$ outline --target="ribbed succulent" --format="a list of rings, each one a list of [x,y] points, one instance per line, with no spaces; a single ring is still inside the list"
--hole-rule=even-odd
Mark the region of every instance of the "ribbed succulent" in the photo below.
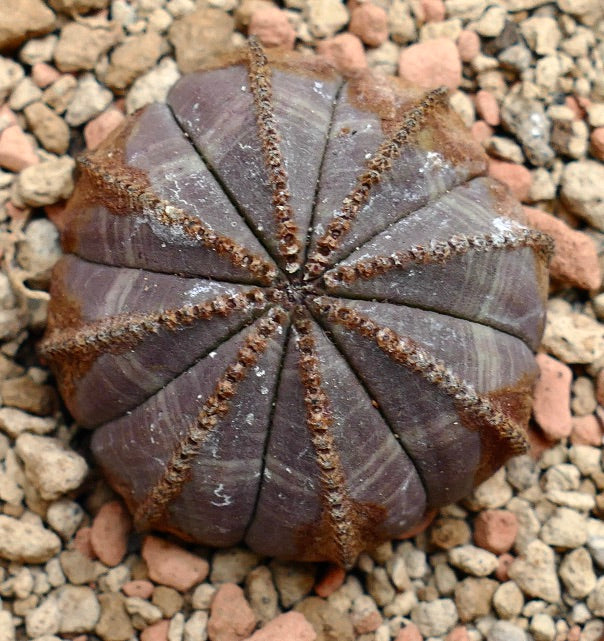
[[[54,272],[48,329],[39,351],[53,369],[69,410],[80,424],[96,428],[91,449],[112,486],[123,496],[139,528],[164,530],[206,545],[228,546],[242,541],[261,554],[306,560],[331,560],[350,567],[359,552],[416,526],[428,511],[461,498],[513,455],[525,451],[531,389],[536,370],[533,356],[543,329],[550,238],[525,226],[521,209],[502,185],[486,176],[486,157],[448,106],[446,90],[424,91],[365,73],[346,80],[318,58],[278,54],[269,59],[254,40],[245,49],[177,82],[165,104],[152,104],[135,114],[98,149],[84,156],[62,237],[66,253]]]

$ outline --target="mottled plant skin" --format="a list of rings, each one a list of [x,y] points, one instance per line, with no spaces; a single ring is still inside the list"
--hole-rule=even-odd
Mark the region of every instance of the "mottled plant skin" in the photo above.
[[[304,560],[329,560],[350,568],[358,554],[417,525],[427,512],[463,497],[511,457],[527,450],[525,433],[536,369],[533,355],[543,331],[550,238],[526,226],[521,208],[502,185],[487,177],[486,157],[448,106],[446,90],[424,91],[365,73],[346,80],[318,58],[281,54],[268,57],[254,40],[246,49],[181,79],[170,92],[167,105],[151,105],[135,114],[99,148],[79,160],[79,177],[63,233],[64,256],[54,271],[48,328],[39,351],[53,369],[68,408],[79,423],[96,428],[91,449],[110,483],[124,498],[141,530],[163,530],[205,545],[228,546],[242,541],[261,554]]]

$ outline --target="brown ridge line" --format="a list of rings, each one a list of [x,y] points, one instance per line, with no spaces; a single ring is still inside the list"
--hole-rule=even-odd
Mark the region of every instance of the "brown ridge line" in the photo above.
[[[269,180],[273,190],[272,201],[277,222],[277,234],[279,245],[279,253],[286,263],[285,269],[289,273],[294,273],[300,269],[300,253],[302,248],[297,235],[299,230],[294,220],[294,213],[290,203],[291,196],[288,185],[288,180],[283,157],[279,144],[280,140],[273,111],[272,98],[271,71],[264,51],[257,38],[251,37],[248,44],[248,77],[256,111],[257,123]]]
[[[429,351],[407,336],[400,336],[390,328],[381,326],[368,318],[347,307],[335,304],[326,297],[318,297],[313,303],[329,321],[337,323],[374,341],[380,349],[392,359],[420,375],[425,380],[434,385],[452,399],[461,410],[476,419],[479,424],[487,424],[501,438],[505,441],[515,455],[527,452],[528,444],[524,430],[516,423],[510,420],[486,397],[478,393],[471,384],[459,377],[441,361],[432,355]]]
[[[449,259],[466,254],[471,251],[484,252],[503,249],[508,250],[526,247],[532,248],[548,262],[553,252],[553,242],[550,236],[540,231],[514,224],[512,228],[498,233],[485,233],[473,235],[456,234],[443,241],[431,241],[429,246],[415,245],[387,256],[377,256],[335,268],[326,273],[323,278],[327,287],[336,287],[343,282],[349,284],[360,279],[370,279],[395,269],[404,269],[411,264],[420,264],[424,265],[436,263],[445,264]]]
[[[345,478],[340,460],[330,430],[333,420],[327,395],[322,386],[315,341],[311,333],[309,317],[299,309],[298,314],[294,319],[294,328],[298,331],[297,347],[300,354],[299,361],[299,369],[304,392],[304,401],[306,408],[306,422],[320,471],[320,481],[322,488],[321,498],[324,510],[324,522],[328,523],[334,537],[329,537],[335,544],[336,548],[335,552],[340,564],[346,568],[352,567],[359,551],[361,537],[355,526],[355,514],[353,505],[345,489]]]
[[[205,401],[195,421],[188,427],[185,435],[181,438],[176,446],[161,478],[156,482],[136,509],[134,515],[135,525],[141,530],[150,529],[156,523],[163,518],[169,505],[181,492],[184,485],[190,478],[193,459],[197,456],[207,436],[230,410],[230,402],[236,394],[238,386],[244,379],[266,349],[269,339],[285,322],[287,315],[283,309],[273,308],[259,321],[238,352],[234,363],[229,365],[217,382],[213,392]]]
[[[178,226],[187,236],[199,241],[220,255],[226,256],[235,266],[244,268],[264,284],[271,284],[277,277],[277,268],[250,252],[230,238],[218,234],[207,227],[198,219],[189,215],[182,209],[174,206],[156,196],[143,184],[138,176],[134,174],[129,178],[122,168],[121,173],[126,174],[126,179],[113,174],[92,158],[84,157],[79,159],[79,165],[97,189],[109,191],[117,204],[133,212],[142,209],[145,214],[151,213],[158,222],[168,227]]]
[[[317,247],[307,261],[305,279],[309,280],[318,277],[327,266],[329,257],[339,246],[342,238],[350,229],[361,208],[368,202],[372,187],[380,181],[384,173],[392,168],[392,161],[400,156],[401,150],[413,134],[417,133],[420,127],[434,108],[445,102],[448,92],[447,87],[440,87],[427,93],[419,103],[405,114],[402,124],[394,134],[383,142],[367,162],[367,169],[356,180],[356,187],[343,199],[342,207],[328,225],[324,234],[317,242]]]
[[[55,359],[67,356],[81,358],[104,352],[113,352],[117,349],[130,348],[149,334],[155,334],[162,330],[175,331],[191,325],[198,320],[206,320],[214,316],[227,316],[233,312],[256,306],[260,306],[269,302],[262,290],[255,288],[247,292],[230,295],[226,294],[204,302],[156,312],[123,314],[92,323],[76,330],[72,328],[55,330],[40,343],[39,350],[41,357],[49,359]]]

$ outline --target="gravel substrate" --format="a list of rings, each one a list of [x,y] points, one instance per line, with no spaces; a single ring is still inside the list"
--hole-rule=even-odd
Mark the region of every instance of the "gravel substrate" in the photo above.
[[[0,400],[0,641],[75,639],[170,641],[422,641],[602,641],[604,634],[604,479],[602,452],[604,406],[604,293],[599,293],[604,255],[604,9],[603,0],[349,0],[241,0],[0,0]],[[443,509],[426,529],[409,540],[392,542],[362,557],[348,575],[336,567],[265,560],[243,548],[216,551],[183,545],[166,537],[137,536],[122,505],[97,474],[87,454],[87,436],[62,411],[52,379],[35,358],[34,345],[44,327],[50,269],[60,255],[57,227],[73,185],[74,157],[86,147],[92,148],[129,113],[154,100],[161,100],[180,75],[194,69],[216,53],[241,44],[253,32],[264,44],[322,53],[346,73],[366,66],[431,87],[444,84],[450,88],[452,105],[490,155],[490,173],[507,184],[526,206],[530,222],[556,238],[547,329],[538,359],[541,372],[531,429],[532,453],[512,461],[464,502]]]

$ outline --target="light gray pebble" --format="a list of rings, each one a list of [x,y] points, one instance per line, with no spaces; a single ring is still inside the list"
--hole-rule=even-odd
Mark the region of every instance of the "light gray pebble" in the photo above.
[[[50,596],[34,609],[29,611],[25,617],[25,624],[27,633],[30,638],[33,638],[44,635],[51,635],[57,633],[60,628],[61,614],[55,596]]]
[[[529,629],[536,641],[553,641],[556,635],[556,630],[554,621],[552,617],[544,613],[540,613],[532,617]]]
[[[31,569],[33,578],[34,578],[33,593],[40,596],[46,594],[50,591],[51,587],[49,580],[42,568],[35,567]]]
[[[265,566],[262,565],[250,571],[246,578],[246,593],[250,606],[261,623],[266,623],[276,617],[278,613],[278,595],[273,582],[270,570]]]
[[[515,44],[503,50],[499,53],[498,58],[503,68],[510,69],[519,72],[527,70],[531,65],[533,61],[533,56],[530,50],[523,44]]]
[[[525,551],[530,542],[537,538],[541,526],[535,514],[533,507],[527,500],[515,497],[507,503],[506,508],[517,516],[518,530],[514,545],[517,552],[522,553]]]
[[[37,63],[43,62],[47,62],[51,60],[58,40],[57,36],[52,34],[42,38],[32,39],[26,42],[19,52],[19,57],[22,62],[32,66]]]
[[[16,641],[16,634],[15,625],[13,621],[13,617],[10,611],[6,610],[0,609],[0,641]]]
[[[564,491],[569,490],[577,490],[580,484],[580,470],[574,465],[566,463],[549,467],[543,475],[542,480],[543,488],[545,492],[560,490]]]
[[[487,641],[527,641],[527,637],[525,633],[522,629],[510,622],[506,621],[496,621],[486,636]]]
[[[571,597],[581,599],[586,597],[594,588],[596,584],[596,576],[594,572],[591,558],[589,553],[585,548],[581,547],[568,553],[561,562],[559,572],[560,577],[568,592]]]
[[[533,165],[540,166],[546,165],[554,159],[554,153],[549,144],[550,132],[550,120],[546,114],[543,105],[539,101],[527,99],[517,94],[510,94],[503,101],[501,108],[501,116],[504,127],[515,135],[522,146],[526,156]]]
[[[165,102],[168,91],[180,76],[176,63],[170,58],[164,57],[155,68],[138,78],[133,84],[126,97],[126,111],[129,114],[146,105],[153,102]]]
[[[178,612],[171,618],[168,630],[168,641],[182,641],[184,632],[185,620],[184,614],[182,612]]]
[[[121,564],[113,568],[112,568],[105,574],[99,578],[99,586],[102,591],[107,592],[119,592],[124,584],[131,580],[131,570],[126,564]]]
[[[532,178],[528,200],[531,202],[535,202],[554,199],[556,195],[556,185],[552,177],[552,174],[546,168],[538,167],[532,171]]]
[[[380,606],[384,606],[392,601],[396,593],[388,577],[386,569],[382,567],[377,567],[366,577],[366,586],[369,593]]]
[[[417,549],[411,542],[406,541],[398,546],[397,553],[402,555],[407,569],[408,574],[411,579],[419,579],[425,576],[429,570],[425,553],[421,550]]]
[[[421,633],[426,636],[435,636],[444,635],[454,627],[458,620],[458,616],[454,601],[451,599],[437,599],[430,602],[419,602],[413,609],[411,613],[411,619],[418,627]]]
[[[554,551],[540,540],[535,540],[527,545],[524,555],[515,559],[510,566],[508,570],[509,577],[516,582],[523,592],[529,596],[543,599],[549,602],[556,603],[560,601],[560,587],[556,570]]]
[[[507,137],[499,136],[492,136],[485,142],[485,148],[489,155],[498,158],[519,164],[524,164],[524,158],[521,147]]]
[[[26,475],[44,500],[55,500],[64,494],[79,487],[87,473],[88,467],[84,458],[72,450],[68,449],[58,439],[26,433],[20,435],[17,439],[15,448],[17,453],[24,463]]]
[[[15,596],[19,599],[23,599],[29,596],[33,590],[34,578],[30,569],[22,566],[14,576],[13,581],[13,591]]]
[[[53,160],[49,160],[29,167],[20,172],[15,184],[18,196],[25,204],[34,207],[39,207],[53,204],[60,200],[68,198],[73,190],[73,172],[75,168],[75,162],[72,157],[65,156]]]
[[[228,582],[233,583],[242,583],[249,571],[257,565],[260,559],[258,555],[248,550],[240,548],[232,548],[225,550],[217,550],[212,559],[210,580],[215,585]]]
[[[593,615],[599,617],[604,617],[604,575],[597,580],[595,587],[587,598],[587,606]]]
[[[604,569],[604,536],[588,536],[587,547],[595,563],[599,567]]]
[[[270,563],[270,567],[276,587],[280,597],[280,601],[284,608],[288,608],[295,604],[311,591],[314,584],[316,568],[309,564],[285,561],[280,561],[275,559]]]
[[[584,602],[577,602],[572,608],[570,617],[570,621],[573,623],[583,624],[591,618],[591,614],[589,610]]]
[[[392,582],[398,591],[403,591],[410,588],[410,579],[404,559],[400,554],[398,554],[391,557],[386,564],[386,568]]]
[[[572,463],[578,468],[582,475],[589,476],[600,472],[602,468],[601,463],[602,452],[599,448],[585,445],[575,445],[569,448],[569,457]]]
[[[566,206],[574,213],[599,230],[604,230],[604,165],[594,160],[579,160],[565,165],[561,181],[561,197]]]
[[[64,540],[68,540],[74,535],[81,523],[84,515],[83,509],[77,502],[66,499],[60,499],[50,504],[47,511],[46,518],[48,523]]]
[[[30,278],[47,282],[50,276],[50,271],[62,254],[60,247],[58,231],[54,224],[47,219],[41,218],[32,221],[26,228],[24,234],[24,240],[19,243],[17,253],[17,260],[20,266],[29,273]]]
[[[204,611],[196,611],[188,618],[184,626],[183,641],[206,641],[207,637],[208,613]]]
[[[571,491],[553,490],[546,493],[545,498],[549,501],[560,506],[569,508],[576,511],[587,512],[593,509],[596,503],[594,495],[579,491]]]
[[[604,634],[604,621],[600,618],[592,619],[584,624],[581,634],[581,641],[601,641],[602,637]]]
[[[590,125],[595,128],[604,126],[604,102],[592,102],[587,108],[588,121]]]
[[[449,560],[451,564],[469,574],[480,577],[485,577],[492,573],[498,566],[498,560],[496,555],[484,549],[471,545],[465,545],[449,550]]]
[[[2,104],[25,75],[24,72],[23,67],[11,59],[0,56],[0,104]]]
[[[100,605],[93,590],[89,587],[66,585],[56,590],[57,604],[61,615],[59,633],[81,633],[93,631],[100,615]]]
[[[29,77],[24,77],[17,85],[14,89],[10,97],[9,104],[10,108],[16,111],[20,111],[30,104],[40,99],[42,94],[42,92],[33,82]]]
[[[26,520],[20,520],[4,515],[0,515],[0,558],[27,563],[41,563],[46,561],[60,550],[61,545],[59,537],[51,531],[46,529],[40,524],[31,523]]]
[[[213,598],[217,588],[208,583],[200,583],[195,589],[192,595],[192,607],[197,610],[209,610]]]
[[[59,587],[65,584],[66,580],[58,558],[52,558],[44,565],[45,572],[49,582],[52,587]]]
[[[541,16],[536,16],[523,20],[520,25],[521,31],[528,44],[534,52],[541,56],[555,54],[561,39],[561,33],[556,21],[553,17]]]
[[[471,508],[476,511],[483,509],[494,509],[502,507],[512,498],[512,489],[506,480],[505,468],[501,468],[492,476],[477,487],[467,501]]]
[[[493,596],[492,604],[499,617],[503,619],[515,619],[522,611],[524,604],[524,599],[521,589],[512,581],[507,581],[498,587]]]
[[[65,120],[70,126],[75,127],[82,125],[100,114],[108,107],[114,97],[111,92],[98,83],[95,77],[92,73],[85,73],[80,78],[76,89],[68,105]]]
[[[437,564],[434,570],[434,578],[436,587],[441,596],[450,596],[453,592],[457,583],[457,578],[454,571],[445,563]]]
[[[125,607],[127,611],[133,618],[133,625],[139,629],[141,629],[162,619],[162,613],[160,609],[148,601],[139,597],[127,597],[125,600]],[[145,625],[141,626],[137,625],[136,618],[139,617]]]
[[[389,617],[396,616],[407,616],[418,603],[417,596],[413,590],[407,590],[407,591],[397,594],[391,603],[384,607],[384,614]]]
[[[569,508],[562,507],[556,509],[554,513],[543,525],[539,534],[540,539],[549,545],[566,548],[575,548],[584,545],[587,540],[587,524],[585,516]]]
[[[0,429],[8,434],[11,438],[16,439],[22,432],[30,432],[41,435],[50,433],[55,430],[57,423],[56,418],[35,416],[16,408],[4,407],[0,409]]]

